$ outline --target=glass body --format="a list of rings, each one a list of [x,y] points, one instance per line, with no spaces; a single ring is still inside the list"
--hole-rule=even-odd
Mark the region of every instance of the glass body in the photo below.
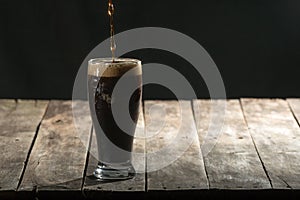
[[[116,58],[113,63],[111,58],[97,58],[89,61],[88,70],[88,98],[90,107],[90,111],[93,123],[94,132],[96,133],[98,152],[98,165],[93,175],[100,180],[107,180],[126,179],[134,177],[135,171],[132,165],[132,149],[135,130],[139,115],[139,110],[141,101],[142,87],[142,76],[141,61],[135,59],[123,58]]]

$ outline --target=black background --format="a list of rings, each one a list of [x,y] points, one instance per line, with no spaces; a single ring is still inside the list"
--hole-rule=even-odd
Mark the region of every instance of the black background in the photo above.
[[[200,43],[209,53],[217,65],[223,77],[228,97],[300,97],[300,0],[293,0],[188,0],[184,1],[168,0],[159,1],[155,0],[114,0],[116,10],[115,19],[116,33],[137,27],[154,26],[174,29],[188,35]],[[73,83],[78,69],[85,56],[97,45],[109,36],[107,10],[107,2],[103,0],[0,0],[0,98],[22,98],[71,99]],[[208,93],[201,78],[195,74],[191,66],[179,57],[167,52],[156,50],[140,50],[125,55],[142,59],[144,63],[151,62],[157,62],[169,65],[181,71],[191,83],[197,92],[198,97],[208,97]],[[163,87],[153,86],[146,86],[144,92],[144,99],[173,98],[172,94]]]

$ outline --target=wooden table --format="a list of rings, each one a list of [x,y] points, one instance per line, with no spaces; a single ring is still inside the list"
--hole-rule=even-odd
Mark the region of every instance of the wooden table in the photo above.
[[[236,99],[234,100],[197,100],[191,101],[183,100],[179,102],[175,101],[143,101],[143,108],[136,133],[138,135],[146,135],[135,140],[134,151],[142,155],[138,159],[134,158],[135,166],[145,171],[164,164],[172,154],[182,154],[178,159],[168,163],[166,167],[153,172],[138,173],[134,179],[107,183],[101,183],[94,180],[91,176],[97,162],[93,155],[86,150],[85,146],[89,147],[91,151],[95,148],[89,115],[84,112],[80,113],[79,128],[74,124],[71,101],[46,100],[0,100],[0,147],[2,152],[0,156],[0,199],[20,198],[25,199],[47,199],[63,197],[71,197],[75,199],[91,199],[101,197],[129,197],[138,199],[143,198],[163,197],[182,198],[191,196],[196,197],[235,197],[254,198],[258,196],[270,196],[291,195],[299,198],[300,178],[300,99]],[[222,110],[212,112],[211,102],[226,102],[226,112],[224,124],[219,136],[205,142],[215,141],[210,152],[203,155],[202,145],[205,140],[205,135],[210,126],[214,126],[214,122],[210,123],[212,116],[222,115]],[[173,150],[156,158],[147,154],[158,151],[170,143]],[[190,146],[183,151],[180,143],[172,143],[172,139],[179,135],[181,141],[190,141]],[[85,102],[78,101],[74,104],[76,108],[88,109]],[[163,108],[163,117],[154,110]]]

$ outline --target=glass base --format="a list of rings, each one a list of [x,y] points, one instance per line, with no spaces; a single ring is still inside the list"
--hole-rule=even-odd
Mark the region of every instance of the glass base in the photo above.
[[[132,165],[127,163],[126,165],[109,166],[109,165],[101,163],[98,163],[98,165],[93,174],[95,177],[101,181],[118,180],[132,179],[135,175],[135,171]]]

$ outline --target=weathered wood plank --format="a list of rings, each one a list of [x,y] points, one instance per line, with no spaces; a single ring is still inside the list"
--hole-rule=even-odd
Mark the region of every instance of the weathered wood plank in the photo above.
[[[130,191],[132,192],[145,191],[145,140],[144,121],[144,117],[142,107],[139,109],[141,110],[140,114],[135,133],[135,137],[133,147],[133,154],[132,163],[135,169],[138,173],[136,175],[133,179],[126,180],[113,182],[102,182],[98,181],[93,177],[93,173],[96,167],[98,162],[96,158],[97,158],[97,147],[95,135],[95,132],[93,132],[91,147],[88,165],[83,189],[85,194],[89,197],[92,197],[96,193],[100,191],[113,191],[117,192],[120,191],[125,192]]]
[[[238,100],[228,100],[226,103],[226,112],[224,124],[217,140],[213,148],[204,158],[206,170],[209,178],[210,188],[223,189],[262,189],[271,188],[270,183],[265,173],[262,165],[256,151],[243,117],[243,114]],[[211,121],[211,116],[214,114],[218,115],[219,110],[215,113],[212,113],[212,104],[210,100],[195,100],[193,104],[196,123],[201,145],[208,132],[208,128],[211,124],[217,122]],[[225,100],[218,100],[224,103]]]
[[[87,153],[86,148],[83,144],[81,139],[83,134],[88,139],[90,135],[91,124],[89,115],[83,113],[81,127],[80,133],[78,133],[73,120],[72,109],[72,101],[51,101],[47,111],[43,120],[26,169],[23,180],[20,187],[20,191],[30,191],[34,189],[51,191],[54,190],[81,190],[82,181]],[[88,108],[87,103],[78,101],[78,104],[85,112]]]
[[[19,180],[24,169],[29,151],[35,136],[37,128],[44,114],[48,104],[48,101],[20,100],[17,102],[13,100],[0,100],[0,147],[1,151],[0,158],[0,191],[7,190],[16,190],[19,183]]]
[[[295,117],[297,118],[298,124],[300,124],[300,99],[287,99],[288,102],[290,106]]]
[[[193,117],[190,101],[146,101],[145,104],[146,140],[147,156],[147,180],[148,190],[161,190],[204,189],[208,189],[208,184],[201,153],[196,129]]]
[[[281,99],[243,99],[241,100],[245,118],[261,159],[266,169],[273,186],[273,188],[280,189],[289,189],[287,188],[299,189],[300,187],[300,131],[299,127],[292,114],[286,101]]]

